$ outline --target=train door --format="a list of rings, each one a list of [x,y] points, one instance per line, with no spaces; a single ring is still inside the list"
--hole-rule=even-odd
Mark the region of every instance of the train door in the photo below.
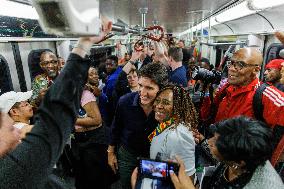
[[[9,73],[12,84],[7,83],[3,84],[9,86],[9,88],[15,91],[20,91],[25,89],[23,83],[20,83],[19,80],[18,75],[19,67],[16,66],[13,49],[11,43],[5,42],[6,43],[2,42],[4,43],[0,43],[0,49],[1,49],[0,53],[3,58],[4,62],[6,62],[6,64],[2,64],[2,65],[6,65],[9,67],[4,69],[10,72]],[[4,80],[5,82],[9,82],[8,80]],[[2,73],[1,76],[2,78]]]

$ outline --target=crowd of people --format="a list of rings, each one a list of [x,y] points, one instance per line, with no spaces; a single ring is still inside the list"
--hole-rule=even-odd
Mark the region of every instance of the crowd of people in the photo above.
[[[42,52],[38,63],[43,72],[33,79],[31,92],[7,92],[0,96],[0,189],[22,188],[64,188],[64,182],[54,174],[54,170],[60,167],[74,176],[76,189],[86,189],[91,188],[110,189],[113,183],[124,189],[134,188],[140,173],[135,169],[138,165],[137,158],[141,157],[154,159],[158,161],[176,161],[180,166],[178,175],[171,171],[170,178],[176,189],[192,189],[198,187],[202,189],[239,188],[279,189],[284,187],[283,181],[284,143],[283,134],[284,118],[284,59],[275,59],[266,64],[263,82],[258,77],[264,57],[257,49],[248,47],[236,50],[225,65],[228,71],[226,81],[221,84],[201,78],[195,80],[193,72],[198,68],[207,73],[217,70],[208,59],[194,55],[194,47],[186,48],[184,41],[154,42],[151,47],[144,46],[141,51],[127,52],[124,57],[108,56],[102,66],[107,76],[104,82],[100,77],[101,68],[93,67],[89,55],[89,51],[93,44],[99,42],[111,28],[110,22],[105,22],[101,35],[94,37],[81,37],[75,45],[66,62],[50,51]],[[215,166],[214,171],[205,177],[199,176],[197,171],[208,166]],[[284,35],[278,32],[275,36]],[[64,158],[68,160],[67,167]]]

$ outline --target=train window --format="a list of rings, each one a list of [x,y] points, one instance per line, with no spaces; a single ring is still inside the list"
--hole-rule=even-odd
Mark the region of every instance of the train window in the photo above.
[[[67,27],[67,22],[64,16],[64,15],[60,9],[58,3],[54,2],[42,2],[39,4],[42,8],[41,9],[46,11],[42,11],[42,14],[43,12],[45,18],[50,18],[45,20],[49,23],[46,23],[50,26],[48,27],[59,27],[63,28]]]
[[[47,51],[53,52],[49,49],[36,49],[38,50],[33,50],[29,53],[28,58],[28,63],[30,72],[31,80],[32,82],[34,78],[38,75],[43,73],[43,71],[40,66],[39,64],[40,60],[40,56],[42,52]]]
[[[265,65],[271,60],[274,59],[282,58],[279,54],[280,50],[284,49],[284,45],[283,45],[279,43],[274,43],[270,45],[267,51]]]
[[[284,50],[284,45],[283,45],[280,43],[275,43],[271,44],[268,48],[268,49],[266,53],[265,61],[262,67],[260,74],[260,78],[263,79],[264,69],[265,65],[271,60],[281,58],[279,59],[283,59],[284,58],[280,56],[279,53],[283,48]]]
[[[13,89],[13,88],[10,72],[7,61],[6,60],[1,54],[0,56],[0,95],[6,92],[14,90]]]
[[[39,26],[39,24],[38,20],[29,19],[13,17],[4,16],[0,16],[0,25],[1,31],[0,36],[3,37],[24,37],[28,36],[33,37],[45,37],[47,38],[52,37],[56,37],[56,36],[48,34],[47,34],[41,30],[43,29]]]

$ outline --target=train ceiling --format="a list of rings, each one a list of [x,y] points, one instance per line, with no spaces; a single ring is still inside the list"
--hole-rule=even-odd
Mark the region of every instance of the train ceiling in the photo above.
[[[189,28],[190,25],[199,23],[203,19],[207,17],[211,14],[237,1],[238,0],[100,0],[100,12],[105,15],[111,18],[114,22],[119,19],[131,26],[137,25],[141,25],[142,22],[140,10],[142,8],[147,8],[146,21],[146,26],[153,25],[153,22],[157,23],[165,27],[168,33],[179,33]],[[12,0],[20,3],[30,4],[30,0]]]

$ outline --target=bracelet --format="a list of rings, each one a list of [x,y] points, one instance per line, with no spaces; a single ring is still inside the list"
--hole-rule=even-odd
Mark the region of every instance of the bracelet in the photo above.
[[[76,44],[76,46],[75,44],[73,48],[77,48],[82,50],[88,55],[90,55],[90,50],[88,50],[83,46],[80,44]]]

